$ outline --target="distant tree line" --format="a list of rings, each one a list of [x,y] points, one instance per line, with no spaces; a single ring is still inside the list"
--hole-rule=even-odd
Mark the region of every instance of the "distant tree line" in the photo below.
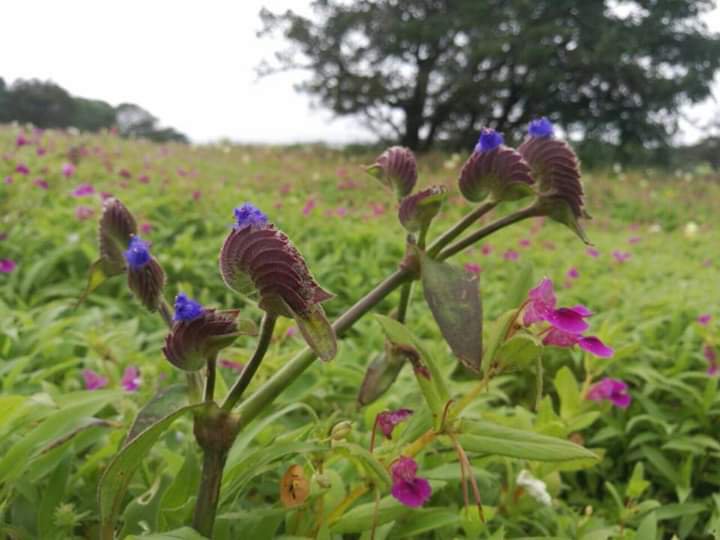
[[[159,127],[158,119],[146,110],[136,104],[124,103],[114,107],[105,101],[72,96],[59,85],[49,81],[18,79],[9,86],[0,76],[0,123],[14,122],[29,123],[41,128],[63,128],[74,127],[83,131],[95,132],[105,128],[116,128],[122,136],[144,138],[160,142],[173,141],[188,142],[187,136],[172,128]]]

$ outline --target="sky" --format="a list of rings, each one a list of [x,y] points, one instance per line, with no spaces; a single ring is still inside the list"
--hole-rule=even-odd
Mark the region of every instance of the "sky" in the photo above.
[[[54,81],[76,96],[105,100],[114,105],[124,102],[136,103],[154,114],[163,124],[181,130],[197,143],[227,138],[240,142],[284,143],[315,141],[341,143],[373,139],[371,134],[352,118],[336,119],[326,110],[312,107],[310,96],[295,91],[293,86],[307,76],[301,72],[287,72],[258,80],[255,69],[263,59],[271,60],[275,51],[284,47],[281,40],[255,36],[261,25],[258,14],[262,6],[276,12],[290,9],[309,14],[309,0],[82,0],[35,0],[4,2],[0,10],[4,24],[0,30],[0,75],[8,82],[22,77]],[[688,118],[702,121],[714,113],[720,105],[710,102],[683,112]],[[712,30],[720,32],[720,6],[705,19]],[[682,139],[692,141],[701,134],[684,120]],[[720,79],[715,94],[720,99]]]

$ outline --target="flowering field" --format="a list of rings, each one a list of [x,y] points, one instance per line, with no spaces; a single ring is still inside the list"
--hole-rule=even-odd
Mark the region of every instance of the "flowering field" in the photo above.
[[[465,287],[479,285],[483,310],[449,324],[433,301],[431,272],[453,282],[455,274],[422,256],[423,281],[378,297],[372,313],[353,324],[336,323],[337,350],[321,311],[333,321],[404,263],[410,273],[420,262],[406,253],[406,232],[398,221],[396,195],[364,171],[377,158],[314,147],[281,148],[161,145],[123,140],[111,134],[95,136],[2,127],[0,135],[0,536],[16,539],[123,538],[198,539],[209,502],[195,500],[207,482],[197,439],[206,451],[222,428],[213,429],[214,409],[197,405],[209,392],[219,404],[230,396],[241,428],[224,460],[213,538],[376,538],[571,538],[584,539],[720,538],[720,395],[717,390],[720,311],[719,181],[703,173],[611,172],[584,173],[585,208],[594,219],[582,222],[591,245],[584,244],[569,228],[546,217],[525,218],[447,259]],[[418,159],[418,188],[440,185],[428,198],[446,199],[428,231],[428,243],[478,204],[463,199],[456,180],[467,156],[433,154]],[[293,271],[281,271],[278,285],[265,275],[251,282],[262,292],[259,303],[250,298],[231,257],[242,236],[271,231],[270,222],[292,239],[295,251],[277,234],[272,247],[291,259]],[[91,264],[98,259],[98,225],[104,206],[136,220],[135,235],[117,272],[106,258],[85,296]],[[523,207],[523,201],[508,201],[482,216],[467,231],[481,230]],[[178,331],[206,319],[215,333],[213,345],[199,344]],[[312,309],[293,304],[294,295],[314,279]],[[210,348],[218,356],[210,391],[201,380]],[[306,359],[286,386],[272,386],[299,359]],[[482,370],[457,349],[483,350]],[[164,290],[149,272],[154,263],[164,272]],[[226,241],[227,268],[220,274],[217,256]],[[246,367],[258,355],[258,370],[250,381]],[[326,363],[301,352],[307,343]]]

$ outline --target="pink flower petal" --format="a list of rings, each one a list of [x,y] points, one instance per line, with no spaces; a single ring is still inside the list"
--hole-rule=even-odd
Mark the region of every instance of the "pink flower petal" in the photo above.
[[[614,349],[606,345],[598,338],[594,336],[588,336],[586,337],[581,337],[578,341],[578,346],[596,356],[602,358],[608,358],[612,357],[614,353]]]
[[[546,319],[550,324],[559,329],[567,332],[579,334],[586,330],[589,326],[587,322],[584,321],[583,315],[570,308],[559,308],[547,314]]]

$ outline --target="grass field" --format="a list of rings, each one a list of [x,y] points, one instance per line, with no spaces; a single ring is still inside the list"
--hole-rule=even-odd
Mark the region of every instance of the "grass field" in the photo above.
[[[31,144],[16,147],[17,128],[0,128],[0,374],[0,531],[12,538],[94,538],[98,526],[97,483],[140,408],[160,388],[185,380],[161,355],[166,328],[160,318],[141,309],[119,276],[100,286],[80,307],[75,305],[85,285],[89,265],[97,258],[96,233],[102,193],[111,193],[132,210],[168,277],[167,300],[181,291],[209,306],[242,308],[244,316],[258,321],[260,311],[225,287],[216,267],[219,249],[233,222],[233,208],[248,200],[263,210],[301,251],[318,282],[336,296],[324,306],[331,320],[396,268],[403,254],[405,234],[397,221],[394,197],[362,171],[376,156],[350,154],[318,147],[162,146],[104,135],[28,134]],[[547,399],[538,400],[535,365],[497,376],[470,409],[478,414],[583,443],[603,457],[598,463],[567,466],[477,455],[472,459],[489,521],[483,526],[463,504],[459,474],[454,458],[436,444],[417,459],[433,486],[433,498],[422,510],[411,510],[383,497],[375,538],[671,538],[720,538],[720,397],[708,358],[719,344],[720,182],[710,174],[612,170],[585,173],[586,205],[594,220],[585,223],[593,247],[584,245],[564,226],[535,218],[499,232],[451,261],[479,274],[485,321],[491,321],[518,304],[510,286],[531,267],[534,282],[550,276],[562,305],[584,304],[593,311],[592,330],[616,351],[608,361],[565,349],[545,349],[541,379]],[[383,349],[383,329],[369,316],[341,340],[337,357],[329,364],[316,363],[273,403],[273,414],[256,421],[231,454],[226,472],[216,538],[281,538],[368,538],[374,503],[372,492],[347,499],[362,481],[361,469],[339,454],[328,458],[323,478],[312,477],[313,509],[287,511],[278,503],[278,481],[291,462],[310,468],[331,427],[344,419],[353,422],[349,440],[366,448],[376,413],[388,409],[424,407],[411,371],[406,369],[389,392],[372,405],[359,409],[356,398],[367,364]],[[176,422],[144,460],[120,506],[120,537],[174,529],[187,524],[199,475],[190,419]],[[443,184],[449,188],[448,202],[430,230],[430,238],[458,219],[471,206],[459,196],[455,179],[465,156],[433,154],[419,159],[420,185]],[[407,320],[448,377],[452,395],[465,392],[472,382],[456,372],[454,361],[416,287]],[[281,319],[271,349],[250,389],[257,387],[303,346],[291,319]],[[606,376],[627,381],[633,403],[625,410],[582,398],[590,383]],[[545,482],[553,502],[545,506],[516,484],[523,468]],[[254,340],[241,337],[221,358],[244,363],[253,351]],[[122,376],[130,366],[140,369],[138,390],[128,392]],[[387,445],[410,443],[417,426],[411,422]],[[88,391],[85,369],[107,379],[104,389]],[[219,392],[237,375],[230,367],[220,367]],[[398,304],[398,291],[382,302],[377,311],[387,314]],[[515,208],[509,203],[485,218],[486,222]],[[331,512],[348,499],[350,512]]]

